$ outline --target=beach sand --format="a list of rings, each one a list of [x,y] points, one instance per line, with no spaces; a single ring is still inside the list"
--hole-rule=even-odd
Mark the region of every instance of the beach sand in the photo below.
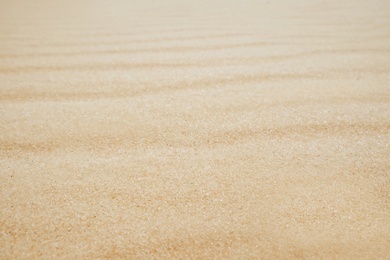
[[[214,259],[285,258],[390,259],[390,1],[383,0],[225,1],[160,1],[86,0],[55,1],[0,0],[0,259],[116,259],[151,258]]]

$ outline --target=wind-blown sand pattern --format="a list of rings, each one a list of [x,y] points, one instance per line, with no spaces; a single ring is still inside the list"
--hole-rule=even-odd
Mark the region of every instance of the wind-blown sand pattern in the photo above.
[[[0,0],[0,259],[184,258],[210,259],[287,258],[390,259],[390,1],[383,0],[227,1],[168,1],[114,0],[50,1]]]

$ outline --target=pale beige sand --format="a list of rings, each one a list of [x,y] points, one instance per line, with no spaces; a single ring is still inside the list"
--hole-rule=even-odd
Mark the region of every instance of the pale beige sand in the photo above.
[[[221,1],[140,1],[98,1],[0,0],[0,259],[159,258],[343,258],[390,259],[390,2],[385,0],[282,1],[270,0]]]

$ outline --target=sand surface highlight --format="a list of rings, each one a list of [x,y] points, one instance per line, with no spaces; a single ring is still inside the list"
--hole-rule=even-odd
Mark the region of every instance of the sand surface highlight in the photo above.
[[[390,259],[390,1],[381,0],[227,1],[139,1],[96,1],[0,0],[0,258],[9,259],[182,258],[211,259],[286,258]]]

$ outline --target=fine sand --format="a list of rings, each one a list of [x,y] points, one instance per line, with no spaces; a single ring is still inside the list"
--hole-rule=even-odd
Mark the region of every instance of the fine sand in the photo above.
[[[214,0],[210,1],[92,0],[0,0],[0,259],[180,258],[184,259],[313,258],[390,259],[390,1],[386,0],[287,0]]]

